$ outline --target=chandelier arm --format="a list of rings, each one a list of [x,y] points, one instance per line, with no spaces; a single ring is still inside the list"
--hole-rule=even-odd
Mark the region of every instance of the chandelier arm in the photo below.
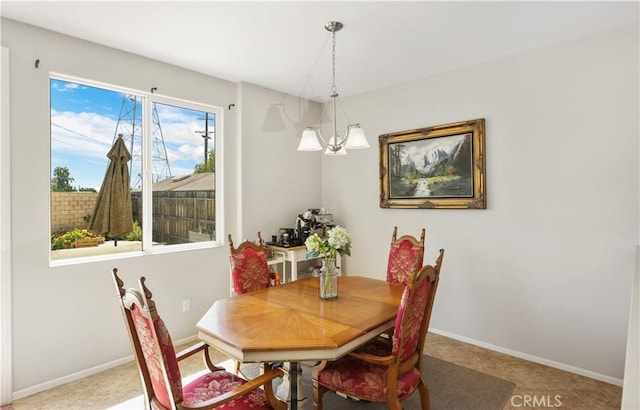
[[[317,127],[316,130],[316,134],[317,136],[322,142],[325,146],[328,146],[329,144],[323,137],[319,127]]]
[[[347,121],[347,126],[352,125],[352,124],[346,112],[343,107],[343,106],[339,100],[338,103],[339,104],[343,114],[345,117]]]
[[[323,109],[322,113],[315,125],[314,127],[318,129],[320,125],[328,110],[329,104],[326,104]]]
[[[315,125],[314,128],[316,130],[316,134],[320,140],[321,140],[324,145],[329,145],[328,143],[323,137],[320,131],[320,125],[327,112],[329,104],[326,104],[321,115]]]
[[[340,106],[340,108],[347,121],[347,129],[346,127],[344,138],[338,142],[336,143],[340,146],[345,145],[349,135],[349,127],[352,125],[349,118],[340,101],[338,99],[338,103]]]

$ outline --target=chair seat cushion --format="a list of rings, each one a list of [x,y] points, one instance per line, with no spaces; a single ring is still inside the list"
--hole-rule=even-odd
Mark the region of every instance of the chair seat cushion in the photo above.
[[[183,398],[185,404],[195,404],[209,400],[227,392],[236,387],[246,383],[246,380],[224,370],[204,374],[183,387]],[[238,410],[249,409],[253,410],[262,409],[270,409],[264,391],[258,388],[253,390],[249,393],[221,406],[215,409]]]
[[[346,356],[336,361],[327,363],[326,367],[318,374],[318,383],[332,390],[373,402],[385,402],[387,390],[386,381],[386,366],[382,366],[371,364],[350,356]],[[413,368],[399,377],[397,384],[397,393],[399,400],[402,400],[413,392],[418,385],[420,375],[417,369]]]

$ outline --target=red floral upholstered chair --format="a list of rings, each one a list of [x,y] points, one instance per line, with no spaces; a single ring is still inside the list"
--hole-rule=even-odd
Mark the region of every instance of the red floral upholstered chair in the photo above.
[[[424,254],[425,230],[426,229],[422,228],[420,240],[418,240],[412,236],[408,235],[404,235],[397,239],[397,227],[394,227],[388,259],[387,276],[387,281],[392,282],[401,283],[405,282],[407,278],[422,267]]]
[[[245,241],[235,248],[230,233],[228,236],[230,251],[230,262],[233,291],[234,296],[257,290],[266,288],[271,286],[272,282],[277,285],[279,281],[277,276],[272,277],[268,265],[266,252],[260,232],[257,232],[257,242]],[[236,374],[240,373],[241,362],[236,361],[235,370]]]
[[[271,286],[272,277],[268,266],[266,253],[263,241],[258,231],[258,239],[255,243],[250,241],[245,241],[235,248],[230,234],[228,237],[230,249],[230,260],[233,288],[233,293],[236,295],[265,288]]]
[[[146,409],[253,409],[269,409],[286,410],[286,404],[276,399],[272,389],[272,380],[283,375],[281,369],[268,369],[263,375],[248,382],[239,377],[213,365],[209,356],[208,346],[201,342],[176,355],[170,336],[162,320],[158,314],[150,291],[145,285],[145,277],[140,278],[140,291],[133,289],[124,290],[123,281],[117,276],[117,269],[113,269],[113,276],[121,305],[121,309],[125,320],[142,382]],[[186,385],[182,384],[179,361],[198,352],[203,352],[205,361],[210,371]]]
[[[380,338],[335,361],[322,363],[313,369],[313,397],[315,410],[322,410],[322,396],[328,389],[356,398],[373,402],[385,402],[391,410],[401,410],[401,402],[419,388],[422,409],[430,409],[429,390],[422,371],[422,362],[425,340],[437,287],[444,250],[440,250],[440,254],[434,266],[424,266],[416,273],[408,278],[398,311],[392,339]]]

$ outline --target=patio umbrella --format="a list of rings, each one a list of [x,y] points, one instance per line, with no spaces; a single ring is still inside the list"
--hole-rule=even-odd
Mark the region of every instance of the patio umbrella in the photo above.
[[[107,156],[110,160],[97,199],[88,228],[93,231],[113,238],[117,247],[117,237],[133,230],[133,222],[129,172],[127,164],[131,158],[120,133]]]

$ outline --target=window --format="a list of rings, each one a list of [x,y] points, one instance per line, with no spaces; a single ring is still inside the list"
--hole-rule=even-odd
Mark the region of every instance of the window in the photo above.
[[[137,251],[179,250],[202,246],[201,242],[216,243],[217,202],[216,181],[221,179],[215,168],[221,136],[221,109],[136,91],[121,89],[54,75],[50,80],[51,118],[51,259],[56,260]],[[120,137],[129,156],[119,165],[107,156]],[[118,215],[128,215],[129,204],[132,217],[126,228],[113,228]],[[112,189],[107,180],[117,179],[122,176],[122,186],[129,186],[117,200],[117,184]],[[125,170],[108,177],[110,166]]]

